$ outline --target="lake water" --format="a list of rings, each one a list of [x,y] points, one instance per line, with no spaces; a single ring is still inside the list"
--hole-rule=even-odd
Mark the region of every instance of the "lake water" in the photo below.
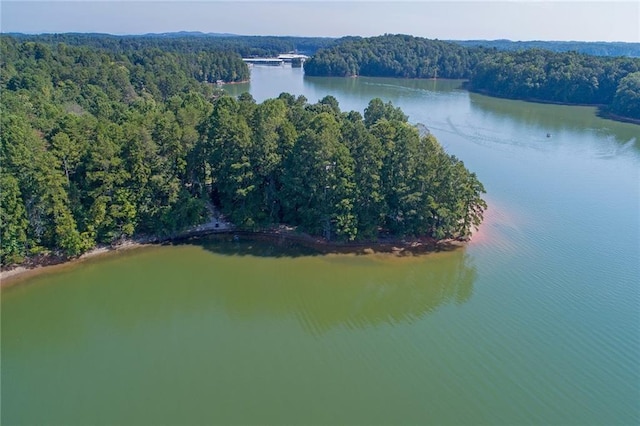
[[[351,79],[305,78],[301,69],[255,66],[251,83],[225,87],[233,95],[249,90],[258,102],[285,92],[305,95],[312,103],[329,94],[337,97],[343,110],[363,110],[375,96],[401,107],[413,122],[425,124],[449,152],[459,156],[486,186],[489,206],[484,225],[469,245],[459,250],[414,257],[335,255],[317,256],[299,249],[249,241],[204,240],[193,244],[138,249],[85,262],[2,290],[2,424],[573,424],[639,424],[640,415],[640,127],[596,118],[593,108],[546,105],[491,98],[459,90],[459,82],[357,78]]]

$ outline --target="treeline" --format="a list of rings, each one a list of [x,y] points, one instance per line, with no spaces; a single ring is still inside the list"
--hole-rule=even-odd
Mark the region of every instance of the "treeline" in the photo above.
[[[94,47],[108,50],[115,53],[121,53],[133,49],[155,47],[166,51],[189,52],[216,49],[233,51],[245,57],[254,56],[271,56],[294,50],[307,55],[313,55],[320,49],[328,48],[351,37],[340,39],[325,37],[261,36],[191,32],[174,32],[142,35],[124,35],[73,33],[49,34],[32,34],[8,33],[21,41],[32,41],[50,44],[64,43],[69,45]],[[467,47],[481,47],[493,50],[506,51],[518,51],[532,49],[542,49],[557,52],[567,52],[572,51],[596,56],[625,57],[640,57],[640,43],[612,42],[546,41],[476,40],[451,40],[447,42]]]
[[[214,199],[233,222],[241,227],[252,229],[283,223],[330,240],[376,239],[381,232],[396,236],[429,236],[437,239],[466,237],[480,222],[486,205],[482,199],[483,187],[474,174],[469,172],[461,161],[445,153],[434,137],[428,133],[421,137],[416,127],[410,125],[401,110],[376,98],[370,102],[363,116],[357,112],[342,113],[335,98],[328,96],[310,106],[303,97],[295,98],[289,94],[257,104],[246,93],[237,100],[226,96],[216,101],[211,118],[207,122],[203,147],[209,160]]]
[[[607,112],[626,117],[638,118],[640,114],[633,100],[640,96],[631,78],[621,81],[631,74],[640,71],[640,59],[621,57],[600,57],[571,52],[561,53],[538,49],[519,51],[501,51],[477,47],[466,48],[457,44],[402,35],[387,35],[373,38],[346,38],[339,40],[334,47],[320,50],[305,63],[305,74],[312,76],[350,76],[355,75],[418,78],[430,78],[435,77],[468,79],[468,87],[472,90],[509,98],[575,104],[601,104]]]
[[[629,73],[626,77],[621,79],[612,103],[608,109],[608,112],[624,117],[628,117],[640,120],[640,72]]]
[[[367,76],[414,78],[468,78],[470,72],[486,53],[486,48],[467,48],[453,43],[404,35],[385,35],[371,38],[353,37],[346,37],[338,40],[335,46],[329,48],[321,49],[304,64],[305,74],[311,76],[337,76],[341,77],[358,75]]]
[[[140,92],[148,92],[157,97],[166,98],[175,93],[192,89],[201,91],[206,88],[201,83],[214,83],[218,80],[233,82],[248,80],[250,75],[248,68],[237,53],[219,50],[188,51],[184,52],[164,50],[156,47],[135,48],[122,52],[112,52],[85,46],[72,46],[61,43],[51,44],[30,41],[22,42],[7,36],[1,36],[0,40],[2,77],[10,90],[17,90],[23,88],[30,90],[40,89],[50,81],[55,86],[64,86],[68,98],[71,91],[79,98],[85,99],[89,98],[83,91],[98,87],[106,91],[110,98],[119,100],[123,98],[112,91],[119,90],[125,96]]]
[[[51,46],[30,42],[20,43],[2,36],[0,78],[2,98],[0,114],[0,225],[1,257],[3,264],[19,261],[22,257],[53,249],[74,257],[99,243],[106,243],[138,233],[169,235],[202,219],[206,213],[198,184],[194,179],[194,150],[200,139],[198,127],[211,111],[215,87],[195,79],[188,60],[193,55],[180,56],[151,49],[116,56],[85,47]],[[220,52],[218,57],[224,62],[244,64],[237,55]]]
[[[640,43],[626,42],[591,42],[569,41],[521,41],[499,40],[451,40],[451,42],[467,47],[479,47],[477,46],[506,51],[519,51],[533,49],[542,49],[557,52],[576,52],[596,56],[603,56],[618,57],[622,56],[631,57],[640,57]]]
[[[206,219],[206,200],[213,200],[237,225],[250,230],[283,222],[331,239],[375,239],[381,231],[396,235],[427,235],[437,238],[464,237],[481,219],[485,205],[480,196],[484,188],[459,160],[447,155],[432,136],[420,137],[401,111],[374,99],[362,118],[359,113],[340,113],[336,100],[329,97],[315,105],[286,94],[258,105],[247,94],[236,100],[223,95],[190,67],[195,53],[183,54],[146,49],[116,55],[92,48],[18,41],[1,36],[0,92],[0,258],[3,264],[19,262],[22,258],[50,250],[74,257],[95,246],[138,234],[168,236]],[[219,52],[219,57],[235,61],[237,56]]]
[[[164,52],[187,53],[201,52],[211,50],[223,50],[237,53],[243,57],[260,56],[273,56],[283,53],[296,50],[301,53],[311,55],[321,48],[328,47],[334,43],[336,39],[317,37],[267,36],[250,36],[185,32],[174,33],[118,36],[107,34],[95,34],[73,33],[31,35],[25,34],[11,34],[20,41],[32,41],[52,45],[60,43],[75,46],[83,46],[105,50],[112,53],[123,54],[136,50],[154,48],[163,50]]]
[[[640,70],[640,59],[626,58],[610,58],[590,56],[573,52],[559,53],[536,49],[517,52],[498,52],[486,56],[475,68],[470,76],[469,87],[473,90],[485,91],[491,94],[511,98],[536,100],[576,104],[596,104],[607,105],[611,104],[622,79],[629,74]]]

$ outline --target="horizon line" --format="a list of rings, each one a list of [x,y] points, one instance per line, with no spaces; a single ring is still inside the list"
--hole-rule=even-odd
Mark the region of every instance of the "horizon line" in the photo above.
[[[448,39],[432,38],[403,33],[386,33],[369,36],[364,36],[351,34],[339,36],[316,36],[294,35],[254,34],[241,34],[222,32],[205,32],[197,30],[184,30],[157,32],[135,33],[84,32],[80,31],[50,32],[33,32],[11,31],[7,32],[0,30],[0,35],[21,35],[32,36],[65,35],[71,34],[82,35],[97,35],[119,37],[133,37],[156,36],[179,34],[183,34],[187,37],[196,35],[224,37],[264,37],[287,38],[321,38],[338,40],[342,38],[351,37],[372,38],[387,35],[404,35],[431,40],[446,41],[504,41],[516,43],[521,42],[545,42],[568,43],[605,43],[610,44],[619,43],[640,45],[640,41],[630,41],[616,40],[612,41],[598,40],[583,40],[573,39],[569,40],[551,39],[529,39],[525,40],[521,39],[498,38],[494,39],[473,38],[455,39]]]

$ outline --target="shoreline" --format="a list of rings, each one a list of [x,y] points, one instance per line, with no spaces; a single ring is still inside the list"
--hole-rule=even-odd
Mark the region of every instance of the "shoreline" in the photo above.
[[[629,123],[631,124],[640,125],[640,119],[633,118],[619,115],[609,112],[604,109],[599,109],[597,115],[600,118],[614,121],[619,122]]]
[[[21,264],[9,266],[0,270],[0,288],[4,289],[16,285],[33,276],[78,264],[86,260],[137,248],[159,246],[163,244],[176,244],[213,235],[224,235],[245,236],[253,239],[278,243],[289,242],[296,243],[316,251],[320,254],[351,254],[360,255],[387,254],[395,256],[412,256],[444,251],[450,251],[465,246],[469,241],[447,239],[443,240],[435,240],[431,238],[401,239],[380,239],[376,241],[347,243],[333,242],[306,234],[296,232],[289,228],[283,226],[276,228],[258,231],[245,231],[230,229],[215,230],[209,229],[203,229],[186,232],[180,235],[165,239],[153,238],[146,238],[128,239],[114,245],[96,247],[76,258],[69,258],[49,254],[31,258]]]
[[[469,92],[500,99],[529,102],[531,103],[551,105],[568,106],[591,107],[599,109],[606,107],[606,104],[573,103],[570,102],[556,101],[534,98],[525,98],[511,97],[499,94],[486,89],[479,89],[468,86],[469,81],[467,80],[464,85],[463,88]]]
[[[452,250],[465,245],[467,241],[449,239],[437,240],[430,238],[396,239],[391,238],[387,239],[381,238],[375,241],[351,242],[332,242],[320,237],[316,237],[306,234],[300,234],[287,229],[274,229],[252,232],[234,232],[238,235],[245,235],[253,239],[277,242],[288,242],[295,243],[314,250],[322,254],[353,254],[358,255],[381,254],[392,254],[398,256],[408,256],[424,254],[435,252]]]
[[[607,111],[608,104],[594,104],[576,103],[564,102],[532,98],[518,98],[505,96],[497,94],[488,90],[471,88],[466,83],[462,87],[469,92],[478,94],[494,98],[526,102],[538,104],[551,105],[566,106],[591,107],[596,109],[594,115],[599,118],[614,121],[640,125],[640,119],[618,115]]]
[[[313,75],[308,76],[322,78],[326,77],[333,78],[357,78],[361,77],[380,78],[389,78],[405,80],[440,80],[461,81],[460,88],[470,93],[474,93],[494,98],[501,99],[519,101],[540,104],[565,106],[592,107],[596,108],[594,116],[607,120],[632,124],[640,125],[640,119],[618,115],[607,111],[608,104],[594,104],[576,103],[556,101],[533,98],[520,98],[501,95],[485,89],[478,89],[470,87],[468,79],[435,78],[431,77],[427,78],[411,77],[394,77],[372,76],[364,76],[355,74],[346,76],[332,76]]]
[[[246,80],[237,81],[223,82],[225,81],[218,83],[210,83],[219,86],[229,85],[242,84],[249,83],[250,81],[250,79],[246,79]]]
[[[17,265],[12,265],[0,271],[0,288],[4,289],[20,283],[24,279],[44,273],[71,266],[83,262],[87,260],[122,251],[148,246],[158,245],[160,243],[148,242],[133,239],[131,240],[126,240],[119,244],[108,246],[103,246],[97,247],[88,251],[76,258],[67,258],[62,256],[50,255],[43,255],[37,256]]]

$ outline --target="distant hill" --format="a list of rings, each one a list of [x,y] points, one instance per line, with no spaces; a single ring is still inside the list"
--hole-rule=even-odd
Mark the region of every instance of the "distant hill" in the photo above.
[[[18,33],[5,33],[1,36],[8,36],[21,41],[31,41],[49,44],[63,43],[74,46],[86,46],[120,53],[133,49],[147,47],[157,47],[165,50],[194,52],[212,49],[233,51],[244,57],[257,56],[274,56],[281,53],[293,51],[308,55],[312,55],[319,49],[328,47],[335,43],[335,38],[315,37],[271,36],[251,36],[222,33],[210,33],[183,31],[180,32],[154,33],[139,35],[119,35],[92,33],[28,34]]]
[[[473,47],[480,46],[499,50],[514,51],[520,51],[535,48],[548,50],[556,52],[563,52],[574,51],[595,56],[611,56],[640,57],[640,43],[616,42],[594,42],[572,41],[515,41],[500,39],[502,40],[449,40],[452,42],[467,47]]]
[[[151,33],[136,35],[117,35],[98,33],[76,33],[44,34],[2,33],[5,35],[20,39],[44,42],[62,42],[74,45],[92,45],[97,48],[103,42],[110,39],[116,41],[132,41],[160,39],[168,39],[184,42],[198,38],[200,44],[215,44],[217,48],[233,50],[244,56],[257,55],[271,55],[295,49],[304,54],[313,55],[318,49],[330,47],[333,43],[356,39],[361,37],[344,37],[340,39],[328,37],[261,36],[240,35],[231,33],[223,33],[192,31],[179,31],[177,32]],[[620,56],[636,58],[640,57],[640,43],[616,42],[554,41],[514,41],[501,39],[499,40],[446,40],[464,47],[483,47],[505,51],[520,51],[535,48],[558,52],[574,51],[595,56]]]
[[[178,32],[150,33],[147,33],[141,36],[148,37],[161,37],[170,38],[193,37],[240,37],[239,35],[230,33],[214,33],[210,32],[206,33],[198,31],[180,31]]]

